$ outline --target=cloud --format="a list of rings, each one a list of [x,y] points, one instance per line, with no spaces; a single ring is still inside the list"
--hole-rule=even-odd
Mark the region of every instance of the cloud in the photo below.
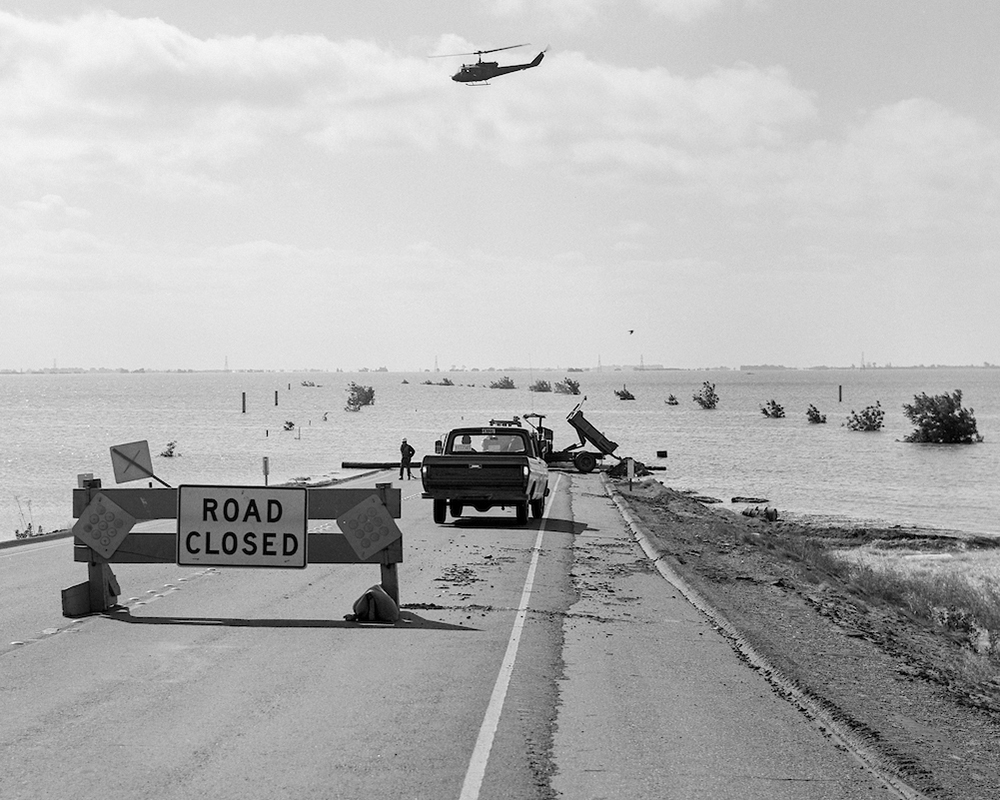
[[[494,0],[493,12],[500,17],[537,15],[557,26],[568,29],[575,28],[598,19],[602,11],[607,8],[611,0]]]
[[[662,253],[709,230],[731,235],[742,259],[744,237],[797,231],[823,250],[810,271],[840,270],[847,240],[860,232],[881,248],[887,236],[911,237],[908,246],[936,252],[962,242],[997,251],[994,221],[1000,208],[1000,139],[990,126],[929,100],[905,99],[871,111],[841,128],[822,118],[823,100],[783,67],[734,64],[691,76],[600,62],[582,52],[551,51],[539,69],[499,79],[490,90],[470,90],[449,81],[449,62],[399,54],[371,42],[288,35],[198,38],[164,22],[97,13],[45,23],[0,12],[0,102],[6,114],[0,133],[0,267],[24,292],[64,286],[67,265],[96,293],[117,286],[135,299],[161,292],[201,315],[212,297],[264,311],[259,295],[290,316],[301,299],[315,307],[365,309],[377,290],[390,315],[408,313],[397,297],[409,295],[420,308],[439,300],[443,285],[471,291],[484,274],[559,275],[546,286],[564,294],[567,286],[617,288],[602,282],[591,244],[601,235],[619,263],[666,264]],[[458,216],[460,233],[449,236],[446,225],[370,252],[328,247],[338,237],[299,226],[297,217],[313,214],[325,224],[394,224],[377,218],[384,187],[402,181],[394,209],[405,217],[407,203],[441,204],[421,217],[435,224],[457,208],[437,197],[512,167],[511,176],[542,175],[550,183],[617,200],[598,232],[592,217],[566,222],[585,203],[563,196],[545,210],[555,237],[538,235],[524,246],[563,254],[537,263],[476,238],[481,220]],[[284,215],[281,223],[236,220],[250,194],[265,199],[261,217]],[[345,174],[374,184],[323,197],[320,186]],[[134,206],[146,198],[158,232],[131,219]],[[437,52],[463,52],[471,45],[453,34],[441,38]],[[189,241],[203,211],[213,214],[200,241]],[[671,276],[693,291],[697,279],[671,266]],[[369,203],[355,217],[338,207],[356,202]],[[291,198],[288,211],[270,196]],[[641,273],[656,286],[656,269]]]
[[[525,16],[533,14],[558,25],[570,29],[591,23],[599,24],[604,15],[634,4],[657,16],[664,17],[680,23],[692,23],[729,5],[737,5],[755,7],[761,4],[761,0],[640,0],[630,3],[625,0],[494,0],[492,8],[494,14],[503,17]]]
[[[637,69],[595,62],[579,53],[559,53],[543,65],[546,71],[526,81],[517,94],[500,93],[469,106],[466,116],[456,123],[456,138],[463,146],[495,154],[511,162],[561,163],[584,174],[614,173],[645,181],[661,179],[702,182],[737,165],[741,172],[754,168],[759,150],[776,151],[794,144],[818,120],[814,95],[795,86],[786,72],[779,68],[760,69],[744,64],[722,68],[696,78],[681,77],[661,68]]]
[[[0,136],[0,177],[30,198],[36,185],[85,186],[97,180],[176,197],[236,192],[250,165],[295,154],[307,161],[312,147],[328,158],[355,157],[359,151],[462,151],[516,165],[546,164],[576,175],[702,187],[726,194],[732,202],[751,203],[779,188],[785,196],[828,208],[857,205],[859,183],[873,196],[936,197],[935,206],[951,198],[995,193],[996,135],[976,122],[927,101],[907,100],[876,111],[842,132],[820,139],[817,97],[782,68],[737,64],[688,78],[660,68],[639,69],[598,62],[579,52],[552,52],[538,70],[499,79],[494,90],[474,93],[449,82],[447,62],[396,54],[369,42],[297,35],[198,38],[158,19],[130,19],[107,12],[44,23],[0,12],[0,101],[6,112]],[[691,13],[719,5],[722,0],[644,0],[659,13]],[[465,40],[446,35],[437,49],[469,48]],[[498,13],[519,13],[524,4],[511,0],[494,6]]]
[[[951,231],[966,228],[990,229],[1000,209],[1000,139],[996,131],[931,101],[914,99],[879,108],[859,123],[848,128],[840,141],[814,141],[796,154],[794,168],[785,185],[785,195],[799,207],[796,224],[817,225],[830,216],[853,218],[860,227],[876,224],[888,232]]]
[[[111,13],[94,13],[47,23],[0,12],[0,98],[6,122],[0,134],[0,178],[28,198],[46,193],[35,187],[58,186],[62,195],[103,183],[163,197],[224,196],[239,192],[245,178],[269,163],[360,157],[360,152],[464,152],[515,166],[541,165],[578,178],[703,191],[740,206],[780,200],[793,205],[796,225],[815,224],[831,212],[868,220],[876,207],[898,227],[955,225],[968,215],[984,218],[997,211],[997,136],[991,129],[927,100],[905,100],[875,111],[845,130],[820,139],[818,99],[783,68],[737,64],[688,78],[659,67],[640,69],[599,62],[579,52],[553,52],[538,70],[503,78],[488,92],[472,92],[449,82],[447,62],[397,54],[368,42],[299,35],[196,37],[158,19],[130,19]],[[660,13],[689,13],[717,5],[709,0],[646,1]],[[441,39],[438,50],[468,49],[466,41],[449,34]],[[496,6],[498,13],[517,13],[523,6],[513,2]]]
[[[225,187],[226,172],[287,138],[335,140],[334,130],[343,139],[388,136],[427,141],[426,125],[398,113],[400,103],[437,80],[437,72],[420,60],[395,57],[372,44],[358,41],[333,42],[320,36],[290,35],[198,38],[157,19],[127,19],[112,13],[91,13],[78,18],[44,23],[0,12],[0,40],[4,45],[0,97],[6,123],[0,137],[0,170],[24,179],[27,175],[131,180],[158,192],[176,185],[178,195],[198,189],[212,193]]]
[[[89,210],[69,205],[60,195],[48,194],[37,200],[20,200],[12,207],[4,208],[0,206],[0,226],[9,226],[18,228],[43,227],[49,228],[88,218],[90,214]]]
[[[640,4],[654,13],[683,22],[690,22],[712,12],[717,10],[724,5],[725,0],[640,0]]]
[[[0,138],[0,172],[26,184],[39,176],[82,184],[95,180],[125,183],[165,195],[224,194],[237,183],[249,161],[315,145],[335,156],[357,148],[436,149],[455,146],[512,162],[564,162],[589,170],[607,165],[627,170],[687,174],[705,149],[781,145],[796,126],[816,115],[810,95],[794,86],[783,71],[739,65],[690,80],[659,69],[637,70],[595,62],[578,53],[553,54],[539,70],[502,80],[521,81],[517,90],[472,94],[448,82],[443,62],[398,55],[368,42],[288,35],[198,38],[156,19],[128,19],[108,12],[55,22],[40,22],[0,13],[0,30],[7,62],[0,97],[8,119]]]

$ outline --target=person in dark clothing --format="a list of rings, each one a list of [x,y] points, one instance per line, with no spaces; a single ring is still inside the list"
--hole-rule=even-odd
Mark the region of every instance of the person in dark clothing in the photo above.
[[[399,479],[403,479],[405,470],[407,479],[412,479],[411,468],[411,460],[415,453],[414,448],[408,444],[407,439],[403,437],[400,449],[401,456],[400,463],[400,472]]]

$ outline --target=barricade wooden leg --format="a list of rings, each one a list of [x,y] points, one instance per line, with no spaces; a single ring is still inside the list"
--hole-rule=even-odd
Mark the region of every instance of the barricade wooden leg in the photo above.
[[[397,563],[381,563],[381,585],[386,592],[398,606],[400,601],[399,596],[399,587]]]
[[[381,585],[386,592],[398,606],[399,604],[399,584],[397,568],[397,563],[389,563],[387,554],[383,553],[383,560],[381,564]],[[392,487],[392,483],[376,483],[376,489],[384,505],[388,506],[388,493]]]
[[[120,592],[120,588],[116,578],[108,563],[102,557],[94,556],[88,564],[90,608],[91,613],[106,611],[115,605]]]

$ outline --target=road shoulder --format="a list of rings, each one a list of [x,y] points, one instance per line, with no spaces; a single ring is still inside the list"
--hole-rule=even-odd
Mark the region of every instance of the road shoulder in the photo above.
[[[662,560],[700,594],[759,653],[802,692],[823,706],[825,713],[878,758],[880,763],[920,792],[932,797],[993,798],[1000,769],[1000,716],[953,678],[969,654],[955,643],[933,633],[895,608],[865,602],[839,585],[835,577],[768,546],[769,538],[779,534],[769,523],[709,507],[651,481],[629,493],[621,483],[618,496],[661,554]],[[782,536],[805,540],[805,531],[779,524]]]
[[[558,796],[575,798],[660,797],[709,798],[872,798],[895,797],[853,757],[836,747],[817,725],[778,696],[764,678],[743,663],[714,625],[656,572],[635,541],[597,475],[572,480],[573,519],[588,524],[575,536],[573,579],[579,597],[564,621],[564,667],[553,747],[555,771],[551,785]]]

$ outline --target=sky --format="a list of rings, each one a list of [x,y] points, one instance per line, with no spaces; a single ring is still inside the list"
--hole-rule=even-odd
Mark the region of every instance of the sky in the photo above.
[[[0,368],[286,369],[580,367],[626,363],[691,368],[769,363],[791,367],[1000,363],[1000,59],[995,42],[1000,6],[978,0],[470,0],[351,2],[328,0],[123,0],[116,2],[5,0],[0,16]],[[449,79],[469,57],[427,57],[523,44],[489,56],[504,64],[525,63],[547,47],[541,66],[470,87]]]

